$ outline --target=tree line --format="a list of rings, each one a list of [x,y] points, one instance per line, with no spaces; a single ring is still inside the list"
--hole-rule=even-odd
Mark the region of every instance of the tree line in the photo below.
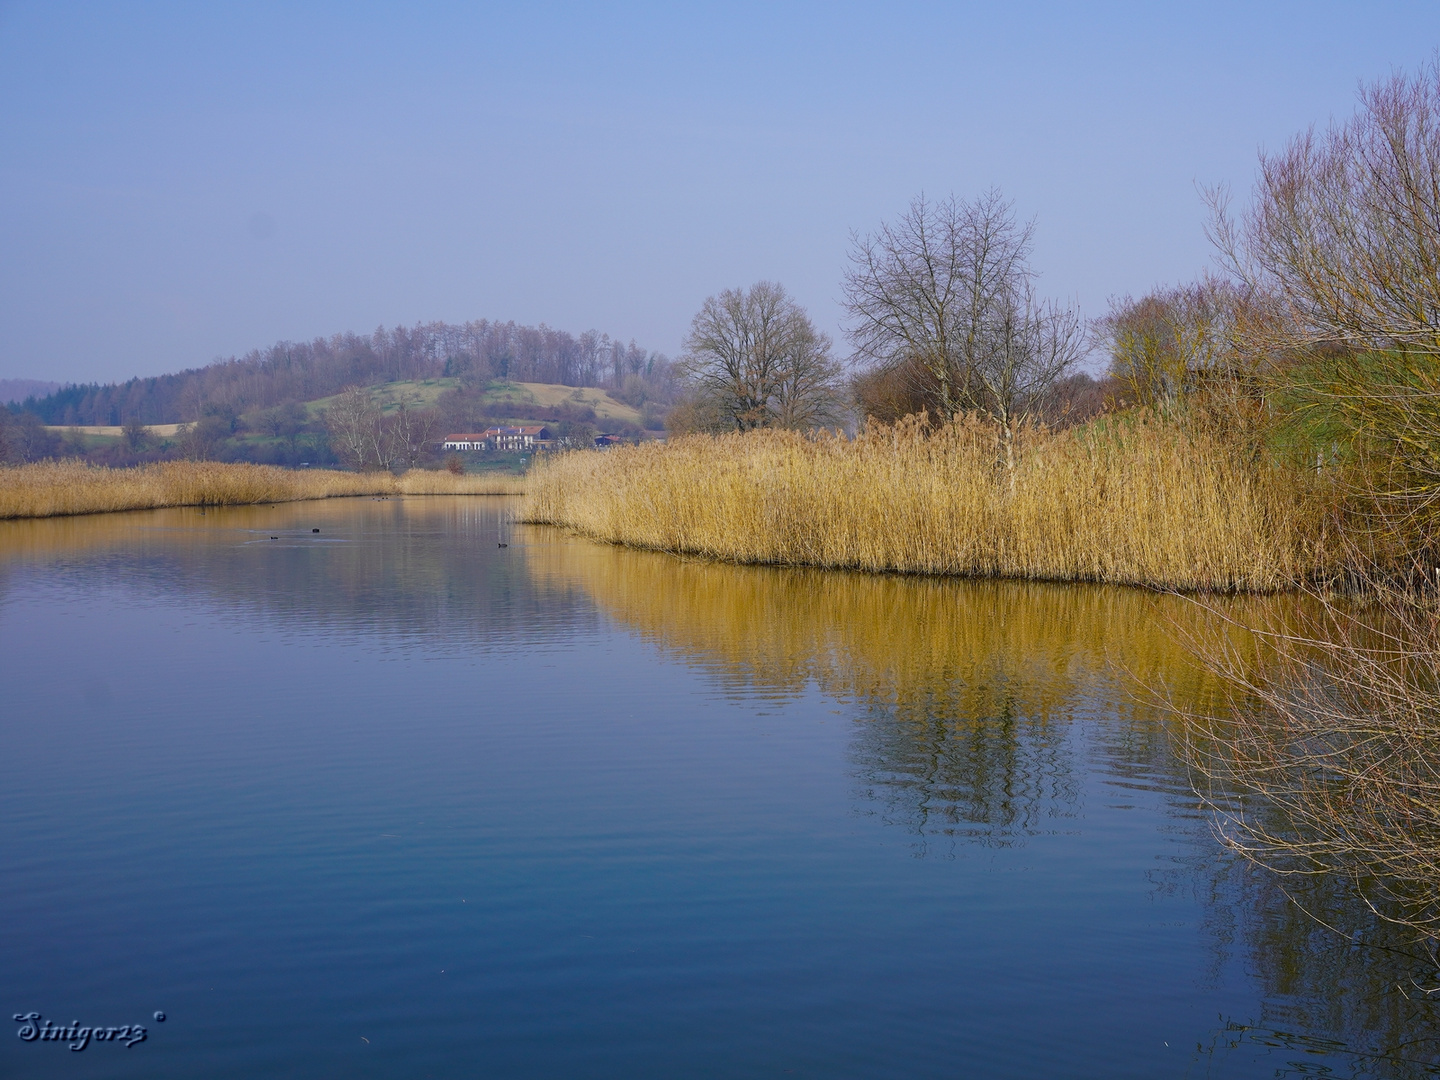
[[[576,335],[565,331],[482,319],[457,325],[440,322],[388,329],[381,327],[369,335],[344,333],[307,342],[285,342],[186,371],[118,383],[69,386],[10,407],[13,412],[32,413],[47,425],[122,425],[131,419],[143,424],[194,423],[209,415],[239,415],[293,401],[307,401],[334,395],[349,386],[453,376],[480,385],[494,379],[616,388],[643,382],[669,366],[664,356],[593,330]]]

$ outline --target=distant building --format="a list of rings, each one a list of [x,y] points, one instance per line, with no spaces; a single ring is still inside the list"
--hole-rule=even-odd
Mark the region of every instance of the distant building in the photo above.
[[[537,443],[549,438],[549,431],[542,425],[491,427],[480,433],[448,435],[442,443],[442,449],[474,451],[486,449],[508,451],[533,449]]]
[[[610,433],[602,433],[595,436],[594,443],[597,448],[603,449],[615,445],[623,443],[625,441],[622,436]]]

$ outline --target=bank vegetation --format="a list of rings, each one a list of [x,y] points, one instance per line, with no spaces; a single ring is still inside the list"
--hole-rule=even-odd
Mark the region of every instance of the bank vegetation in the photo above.
[[[1255,465],[1226,441],[1142,414],[1057,432],[1036,426],[1016,427],[1005,442],[1008,465],[996,461],[1001,449],[994,424],[973,415],[935,428],[916,418],[893,425],[871,425],[856,439],[777,430],[684,438],[670,442],[559,456],[534,466],[522,513],[526,520],[564,525],[596,540],[744,563],[800,565],[873,571],[1116,583],[1193,590],[1271,592],[1335,568],[1337,551],[1327,528],[1329,478],[1322,472]]]
[[[184,506],[217,506],[283,502],[350,496],[521,494],[524,480],[507,475],[456,475],[446,471],[412,470],[397,476],[390,473],[356,473],[333,470],[293,470],[270,466],[179,461],[124,469],[114,469],[69,461],[0,466],[0,519],[41,517]]]

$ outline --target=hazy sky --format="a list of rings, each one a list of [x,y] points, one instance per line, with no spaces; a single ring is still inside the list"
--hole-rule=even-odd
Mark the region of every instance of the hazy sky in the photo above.
[[[1041,288],[1099,315],[1110,296],[1191,277],[1209,262],[1197,185],[1225,181],[1248,193],[1259,147],[1276,148],[1308,124],[1351,113],[1357,83],[1421,65],[1440,44],[1440,3],[994,4],[523,5],[513,4],[72,4],[48,1],[0,5],[0,376],[102,381],[174,370],[274,342],[417,321],[498,318],[579,331],[592,327],[673,354],[702,299],[722,288],[778,279],[839,339],[841,275],[851,234],[897,214],[915,193],[971,195],[996,184],[1037,222]]]

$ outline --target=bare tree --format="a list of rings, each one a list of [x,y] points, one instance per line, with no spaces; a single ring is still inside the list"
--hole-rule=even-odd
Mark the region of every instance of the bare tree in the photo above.
[[[132,415],[126,419],[121,432],[125,446],[132,452],[140,452],[146,448],[150,440],[150,431],[137,415]]]
[[[1413,550],[1429,547],[1440,557],[1440,58],[1414,76],[1398,74],[1361,90],[1356,114],[1321,133],[1309,129],[1275,155],[1262,155],[1251,208],[1238,219],[1229,214],[1224,189],[1209,192],[1214,215],[1210,232],[1224,262],[1250,294],[1259,315],[1241,327],[1248,348],[1276,360],[1298,359],[1316,368],[1310,408],[1344,422],[1363,470],[1356,474],[1374,502],[1370,517],[1393,528]]]
[[[1357,350],[1402,349],[1440,356],[1440,61],[1433,61],[1418,77],[1396,76],[1361,90],[1359,112],[1320,135],[1311,128],[1275,155],[1264,155],[1251,209],[1238,221],[1229,215],[1223,188],[1208,193],[1215,214],[1210,233],[1228,267],[1257,294],[1274,298],[1283,318],[1273,325],[1273,344],[1283,347],[1330,344]]]
[[[1047,425],[1056,428],[1084,424],[1105,412],[1118,398],[1120,387],[1119,381],[1108,375],[1097,378],[1084,371],[1075,371],[1058,379],[1046,396],[1040,419]]]
[[[1440,924],[1440,775],[1434,750],[1440,734],[1440,611],[1434,586],[1440,576],[1440,243],[1440,63],[1433,62],[1416,78],[1399,75],[1362,90],[1356,116],[1321,133],[1306,131],[1278,155],[1263,155],[1253,205],[1238,221],[1228,214],[1223,190],[1212,191],[1212,237],[1255,311],[1238,325],[1244,346],[1268,359],[1306,365],[1298,389],[1326,421],[1345,420],[1354,453],[1347,507],[1336,513],[1348,584],[1370,601],[1361,605],[1316,589],[1309,613],[1300,605],[1258,632],[1258,660],[1219,644],[1199,650],[1204,661],[1229,681],[1233,699],[1227,715],[1195,730],[1210,737],[1190,751],[1227,841],[1240,852],[1285,874],[1347,878],[1374,913],[1415,929],[1433,941]]]
[[[396,456],[408,468],[414,468],[422,457],[426,456],[434,439],[439,419],[438,413],[433,410],[412,409],[405,402],[401,402],[390,417],[383,419],[383,427],[388,434]]]
[[[842,365],[831,356],[832,343],[828,335],[815,331],[805,319],[809,331],[798,335],[780,368],[773,408],[776,426],[798,430],[808,430],[836,423],[840,418]]]
[[[1032,224],[1016,225],[1008,203],[993,189],[971,203],[951,197],[935,203],[918,196],[894,225],[884,224],[876,234],[852,238],[851,267],[843,282],[848,310],[853,321],[849,336],[858,356],[878,366],[908,372],[924,384],[918,388],[944,418],[974,404],[970,393],[984,316],[1001,294],[1012,288],[1016,274],[1029,275],[1023,263],[1030,246]]]
[[[812,427],[832,420],[839,397],[840,365],[831,358],[829,338],[815,329],[808,316],[777,283],[759,282],[746,291],[731,289],[707,299],[693,321],[679,369],[702,397],[711,400],[728,422],[740,430],[771,426]]]
[[[852,324],[849,335],[858,356],[912,384],[909,391],[946,419],[961,409],[982,408],[999,423],[1008,454],[1015,426],[1036,411],[1046,391],[1084,354],[1083,323],[1075,310],[1036,299],[1030,262],[1034,222],[1017,222],[1011,205],[994,189],[969,202],[951,197],[935,203],[918,196],[899,220],[866,237],[855,237],[844,288]]]
[[[203,406],[203,415],[193,423],[181,425],[176,432],[182,455],[191,460],[209,460],[215,458],[222,445],[234,433],[237,417],[222,404],[211,402]]]
[[[59,454],[62,449],[61,440],[42,425],[40,418],[33,413],[27,412],[16,414],[0,406],[0,463],[15,464],[39,460]]]
[[[982,346],[974,367],[979,403],[999,424],[1007,468],[1014,469],[1014,439],[1016,426],[1037,416],[1048,391],[1085,353],[1085,325],[1077,311],[1048,302],[1038,301],[1027,278],[1017,280],[1014,291],[1000,295],[980,328]]]
[[[291,400],[264,410],[259,414],[258,423],[260,430],[269,435],[284,441],[292,457],[296,455],[299,436],[304,430],[310,419],[307,409],[298,401]]]
[[[379,443],[380,410],[364,387],[350,386],[336,395],[325,414],[325,423],[330,435],[332,448],[343,463],[352,468],[362,470],[379,467],[372,449]]]
[[[893,424],[907,417],[922,413],[938,414],[935,402],[923,392],[928,380],[913,370],[915,365],[903,362],[899,365],[886,367],[876,366],[856,372],[851,381],[851,394],[855,407],[863,417],[885,424]]]

